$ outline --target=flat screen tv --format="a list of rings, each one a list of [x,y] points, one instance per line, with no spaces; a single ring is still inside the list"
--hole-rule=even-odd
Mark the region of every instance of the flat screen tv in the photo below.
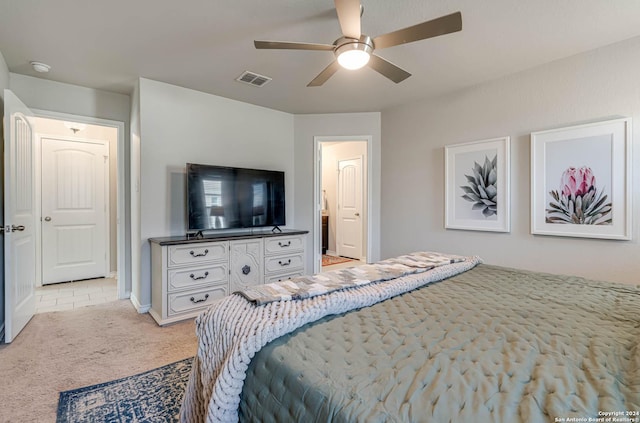
[[[263,227],[271,226],[275,227],[285,225],[285,187],[284,172],[187,163],[186,167],[187,177],[187,210],[189,231],[201,231]]]

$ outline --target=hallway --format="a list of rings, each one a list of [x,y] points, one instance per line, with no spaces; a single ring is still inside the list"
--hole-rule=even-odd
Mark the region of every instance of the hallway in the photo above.
[[[117,300],[117,280],[114,278],[101,278],[99,279],[94,279],[47,285],[36,288],[36,314],[55,311],[63,311],[76,309],[87,306],[105,303]]]

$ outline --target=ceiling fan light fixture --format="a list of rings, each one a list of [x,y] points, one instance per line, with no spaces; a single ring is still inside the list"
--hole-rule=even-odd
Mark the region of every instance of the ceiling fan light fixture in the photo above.
[[[370,38],[365,36],[363,41],[363,39],[357,41],[349,42],[340,45],[335,49],[335,53],[338,62],[343,68],[351,70],[359,69],[367,65],[370,59],[371,54],[373,51],[373,47],[370,42]]]
[[[363,7],[359,0],[335,0],[335,7],[342,34],[333,44],[324,44],[297,42],[267,41],[254,40],[255,49],[301,50],[314,51],[333,51],[336,58],[317,75],[307,86],[312,87],[320,87],[341,68],[353,70],[362,68],[366,65],[388,79],[397,84],[412,76],[409,72],[373,53],[375,49],[382,49],[436,37],[462,30],[462,15],[460,11],[371,38],[361,32],[361,21]]]
[[[64,121],[63,123],[65,127],[71,130],[75,134],[80,131],[86,129],[87,125],[82,123]]]
[[[369,62],[370,56],[367,52],[360,50],[347,50],[339,55],[337,59],[340,65],[344,68],[350,70],[355,70],[359,69],[363,67]]]
[[[35,71],[41,73],[48,73],[50,70],[51,68],[52,67],[44,63],[35,61],[31,61],[30,63]]]

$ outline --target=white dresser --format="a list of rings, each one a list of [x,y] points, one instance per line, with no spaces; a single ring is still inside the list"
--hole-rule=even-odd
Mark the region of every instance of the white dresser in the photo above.
[[[227,234],[208,236],[203,239],[188,239],[184,237],[149,238],[151,247],[152,304],[150,313],[159,325],[163,325],[194,317],[216,300],[235,292],[257,284],[276,282],[305,274],[305,240],[307,231],[284,230],[281,233]]]

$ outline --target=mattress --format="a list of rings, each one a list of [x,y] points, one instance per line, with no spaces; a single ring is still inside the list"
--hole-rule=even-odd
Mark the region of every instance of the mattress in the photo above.
[[[356,422],[489,421],[502,422],[552,422],[603,417],[614,413],[637,422],[640,407],[640,287],[614,284],[484,265],[480,265],[467,272],[370,306],[339,315],[329,316],[303,327],[268,344],[257,353],[250,363],[241,396],[240,421],[267,422]]]

